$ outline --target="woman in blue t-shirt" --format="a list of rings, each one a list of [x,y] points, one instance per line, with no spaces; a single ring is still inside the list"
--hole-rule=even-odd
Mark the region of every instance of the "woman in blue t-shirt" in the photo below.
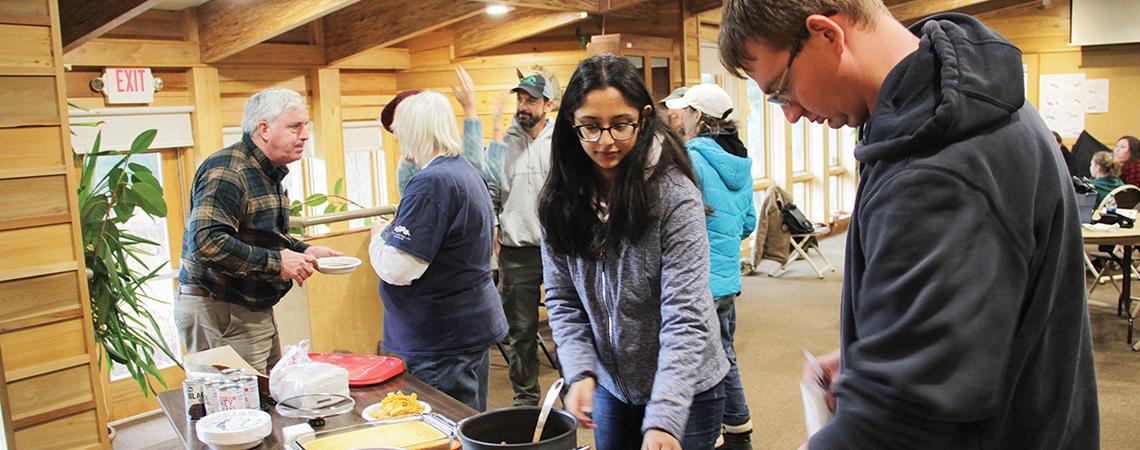
[[[401,356],[409,373],[477,410],[484,411],[487,405],[489,348],[506,336],[507,324],[491,275],[493,208],[485,183],[476,169],[460,156],[461,146],[452,108],[443,95],[428,90],[404,97],[395,108],[391,128],[399,141],[403,158],[415,164],[420,170],[410,179],[401,199],[395,219],[391,223],[374,225],[369,250],[370,260],[380,279],[379,292],[384,305],[383,346],[386,351]]]
[[[679,139],[660,118],[637,70],[627,59],[603,54],[582,61],[571,78],[554,125],[551,171],[539,201],[539,215],[544,234],[542,246],[546,306],[564,375],[571,383],[564,405],[586,428],[595,428],[595,444],[600,450],[641,448],[713,450],[725,404],[722,381],[730,365],[718,339],[719,327],[709,288],[709,243],[704,220],[705,209],[689,161]]]

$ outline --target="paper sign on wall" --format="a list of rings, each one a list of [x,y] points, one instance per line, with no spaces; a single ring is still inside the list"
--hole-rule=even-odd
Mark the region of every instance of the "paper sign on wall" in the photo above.
[[[142,104],[154,102],[155,80],[149,68],[107,68],[103,75],[103,91],[108,104]]]
[[[1071,74],[1060,74],[1040,75],[1040,114],[1050,128],[1065,137],[1076,137],[1085,129],[1085,76],[1082,72]]]
[[[1088,113],[1107,113],[1109,110],[1109,79],[1089,79],[1084,82],[1085,92],[1084,94],[1086,111]]]

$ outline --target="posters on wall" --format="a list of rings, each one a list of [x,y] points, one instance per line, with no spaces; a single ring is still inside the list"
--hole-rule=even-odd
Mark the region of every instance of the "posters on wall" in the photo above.
[[[1085,128],[1085,113],[1108,113],[1109,84],[1107,79],[1087,79],[1083,73],[1040,75],[1040,112],[1048,127],[1067,138],[1077,137]]]

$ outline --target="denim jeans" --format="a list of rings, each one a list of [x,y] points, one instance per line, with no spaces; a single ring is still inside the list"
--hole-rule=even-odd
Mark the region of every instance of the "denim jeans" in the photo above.
[[[730,361],[730,367],[724,381],[725,401],[723,423],[729,425],[740,425],[750,421],[750,412],[747,403],[737,363],[736,354],[734,348],[734,338],[736,323],[735,296],[727,296],[716,299],[717,312],[720,323],[721,335],[721,340],[724,350]]]
[[[538,384],[539,362],[537,351],[537,336],[539,323],[538,306],[541,297],[542,271],[541,250],[537,247],[518,247],[502,246],[499,255],[500,286],[499,290],[509,329],[507,354],[509,366],[508,374],[514,393],[514,406],[533,406],[538,404],[540,392]]]
[[[596,448],[600,450],[623,450],[640,448],[643,440],[641,429],[646,407],[642,405],[630,405],[619,400],[599,384],[594,393],[592,417],[596,425],[594,433]],[[724,401],[723,382],[694,396],[684,434],[681,442],[683,450],[713,450],[721,428],[720,419],[723,415]]]
[[[409,356],[403,358],[408,373],[478,411],[485,411],[487,407],[489,370],[489,349],[479,352],[445,356]]]

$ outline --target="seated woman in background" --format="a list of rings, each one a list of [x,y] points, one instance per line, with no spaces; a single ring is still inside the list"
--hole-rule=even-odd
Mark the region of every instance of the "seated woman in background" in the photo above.
[[[1121,165],[1119,178],[1126,184],[1130,184],[1140,186],[1140,153],[1140,139],[1130,135],[1126,135],[1119,139],[1113,151],[1114,157]]]
[[[1052,134],[1054,137],[1069,174],[1073,176],[1073,167],[1072,154],[1069,148],[1063,144],[1063,140],[1060,134],[1056,131],[1052,131]]]
[[[491,274],[492,236],[494,213],[490,196],[480,173],[461,157],[460,141],[453,111],[447,99],[439,93],[424,91],[403,98],[393,113],[392,128],[399,142],[403,158],[413,163],[420,169],[408,182],[393,222],[374,224],[369,250],[371,263],[381,280],[379,290],[384,309],[383,326],[383,346],[386,351],[402,357],[409,373],[481,412],[487,408],[489,348],[504,338],[507,332],[505,317]]]
[[[1115,158],[1114,155],[1106,151],[1102,151],[1093,155],[1090,166],[1090,172],[1093,177],[1092,183],[1097,191],[1097,205],[1100,205],[1103,200],[1112,190],[1125,184],[1119,177],[1121,165]]]
[[[607,54],[587,58],[577,67],[566,89],[553,131],[551,172],[539,200],[539,216],[544,234],[542,250],[546,307],[564,374],[570,387],[564,404],[584,428],[595,428],[596,449],[684,449],[713,450],[724,409],[723,379],[730,365],[717,337],[719,328],[709,287],[709,243],[705,225],[705,208],[684,148],[657,113],[639,72],[627,59]]]

